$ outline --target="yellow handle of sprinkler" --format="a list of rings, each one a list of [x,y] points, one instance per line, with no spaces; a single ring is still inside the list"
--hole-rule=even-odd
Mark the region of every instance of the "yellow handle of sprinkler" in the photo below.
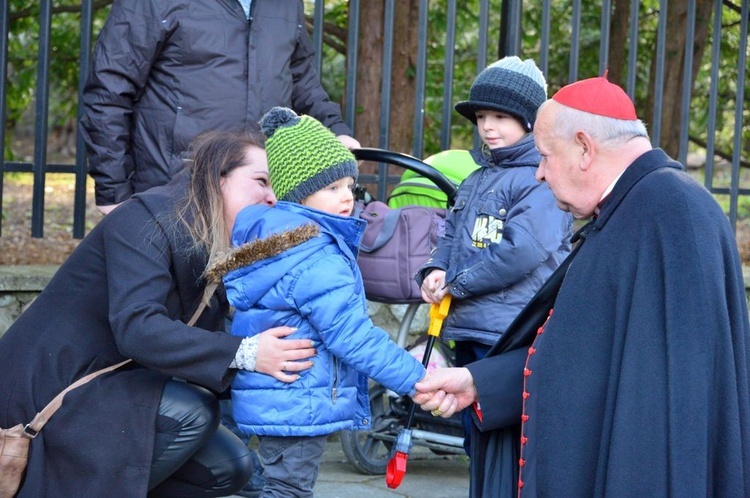
[[[450,294],[446,294],[439,304],[432,304],[429,313],[430,321],[428,330],[428,334],[432,336],[439,337],[443,322],[449,311],[452,296]]]

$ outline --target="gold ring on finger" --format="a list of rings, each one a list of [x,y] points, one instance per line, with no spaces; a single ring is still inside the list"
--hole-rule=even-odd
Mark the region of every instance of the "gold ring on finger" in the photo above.
[[[444,412],[440,409],[438,408],[431,411],[431,414],[436,417],[441,416]]]

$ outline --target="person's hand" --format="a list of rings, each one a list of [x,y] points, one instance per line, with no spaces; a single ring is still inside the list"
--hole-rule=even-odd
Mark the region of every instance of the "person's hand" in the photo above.
[[[446,272],[444,270],[434,269],[424,278],[421,288],[421,293],[423,300],[427,303],[439,304],[447,293],[447,287],[445,281]]]
[[[117,203],[119,204],[114,204],[110,205],[102,206],[97,205],[96,207],[99,212],[103,215],[107,215],[109,213],[121,204],[122,203]]]
[[[265,331],[259,335],[258,352],[255,367],[255,371],[270,375],[280,381],[289,383],[295,381],[300,377],[297,372],[303,371],[313,366],[313,361],[307,359],[318,354],[310,339],[282,339],[297,330],[289,327],[276,327]]]
[[[361,144],[357,140],[350,136],[346,135],[337,135],[337,139],[349,150],[361,148]]]
[[[428,373],[426,377],[415,385],[417,391],[413,397],[414,402],[421,406],[423,410],[430,411],[433,415],[448,418],[475,402],[478,398],[472,375],[467,368],[438,368]]]

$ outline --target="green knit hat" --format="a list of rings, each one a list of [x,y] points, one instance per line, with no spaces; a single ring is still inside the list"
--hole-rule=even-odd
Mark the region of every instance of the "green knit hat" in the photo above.
[[[331,131],[314,118],[305,115],[299,116],[290,109],[282,107],[274,107],[263,116],[259,123],[263,132],[267,138],[266,148],[270,179],[275,195],[279,200],[298,203],[310,195],[347,176],[357,179],[358,171],[355,157],[336,137]]]

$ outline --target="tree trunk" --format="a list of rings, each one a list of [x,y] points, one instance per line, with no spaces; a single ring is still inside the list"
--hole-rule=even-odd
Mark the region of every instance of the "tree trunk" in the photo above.
[[[391,98],[389,132],[389,143],[382,145],[380,129],[382,92],[382,76],[384,48],[384,0],[362,0],[360,4],[360,27],[356,94],[356,137],[364,147],[379,147],[402,152],[411,152],[413,139],[414,100],[415,96],[414,77],[415,58],[417,51],[417,36],[418,0],[394,1],[395,8],[394,23],[394,48],[392,56]],[[364,163],[359,167],[362,174],[377,174],[377,165],[372,163]],[[368,189],[373,195],[377,195],[376,185],[367,185]],[[390,174],[397,174],[395,167],[389,167]]]
[[[616,84],[627,90],[626,84],[628,53],[628,44],[630,0],[614,0],[612,7],[612,13],[610,25],[610,43],[608,49],[608,70],[607,79],[611,82]]]
[[[670,0],[668,4],[667,21],[670,31],[666,41],[662,111],[661,116],[654,116],[654,98],[656,58],[652,58],[647,114],[648,118],[647,124],[653,125],[657,119],[661,119],[661,129],[659,146],[665,150],[671,157],[677,157],[679,153],[679,143],[682,125],[681,118],[682,109],[683,75],[685,63],[687,16],[687,4],[682,0]],[[698,0],[696,7],[696,19],[693,62],[690,84],[693,87],[706,44],[709,29],[713,2],[709,0]]]

